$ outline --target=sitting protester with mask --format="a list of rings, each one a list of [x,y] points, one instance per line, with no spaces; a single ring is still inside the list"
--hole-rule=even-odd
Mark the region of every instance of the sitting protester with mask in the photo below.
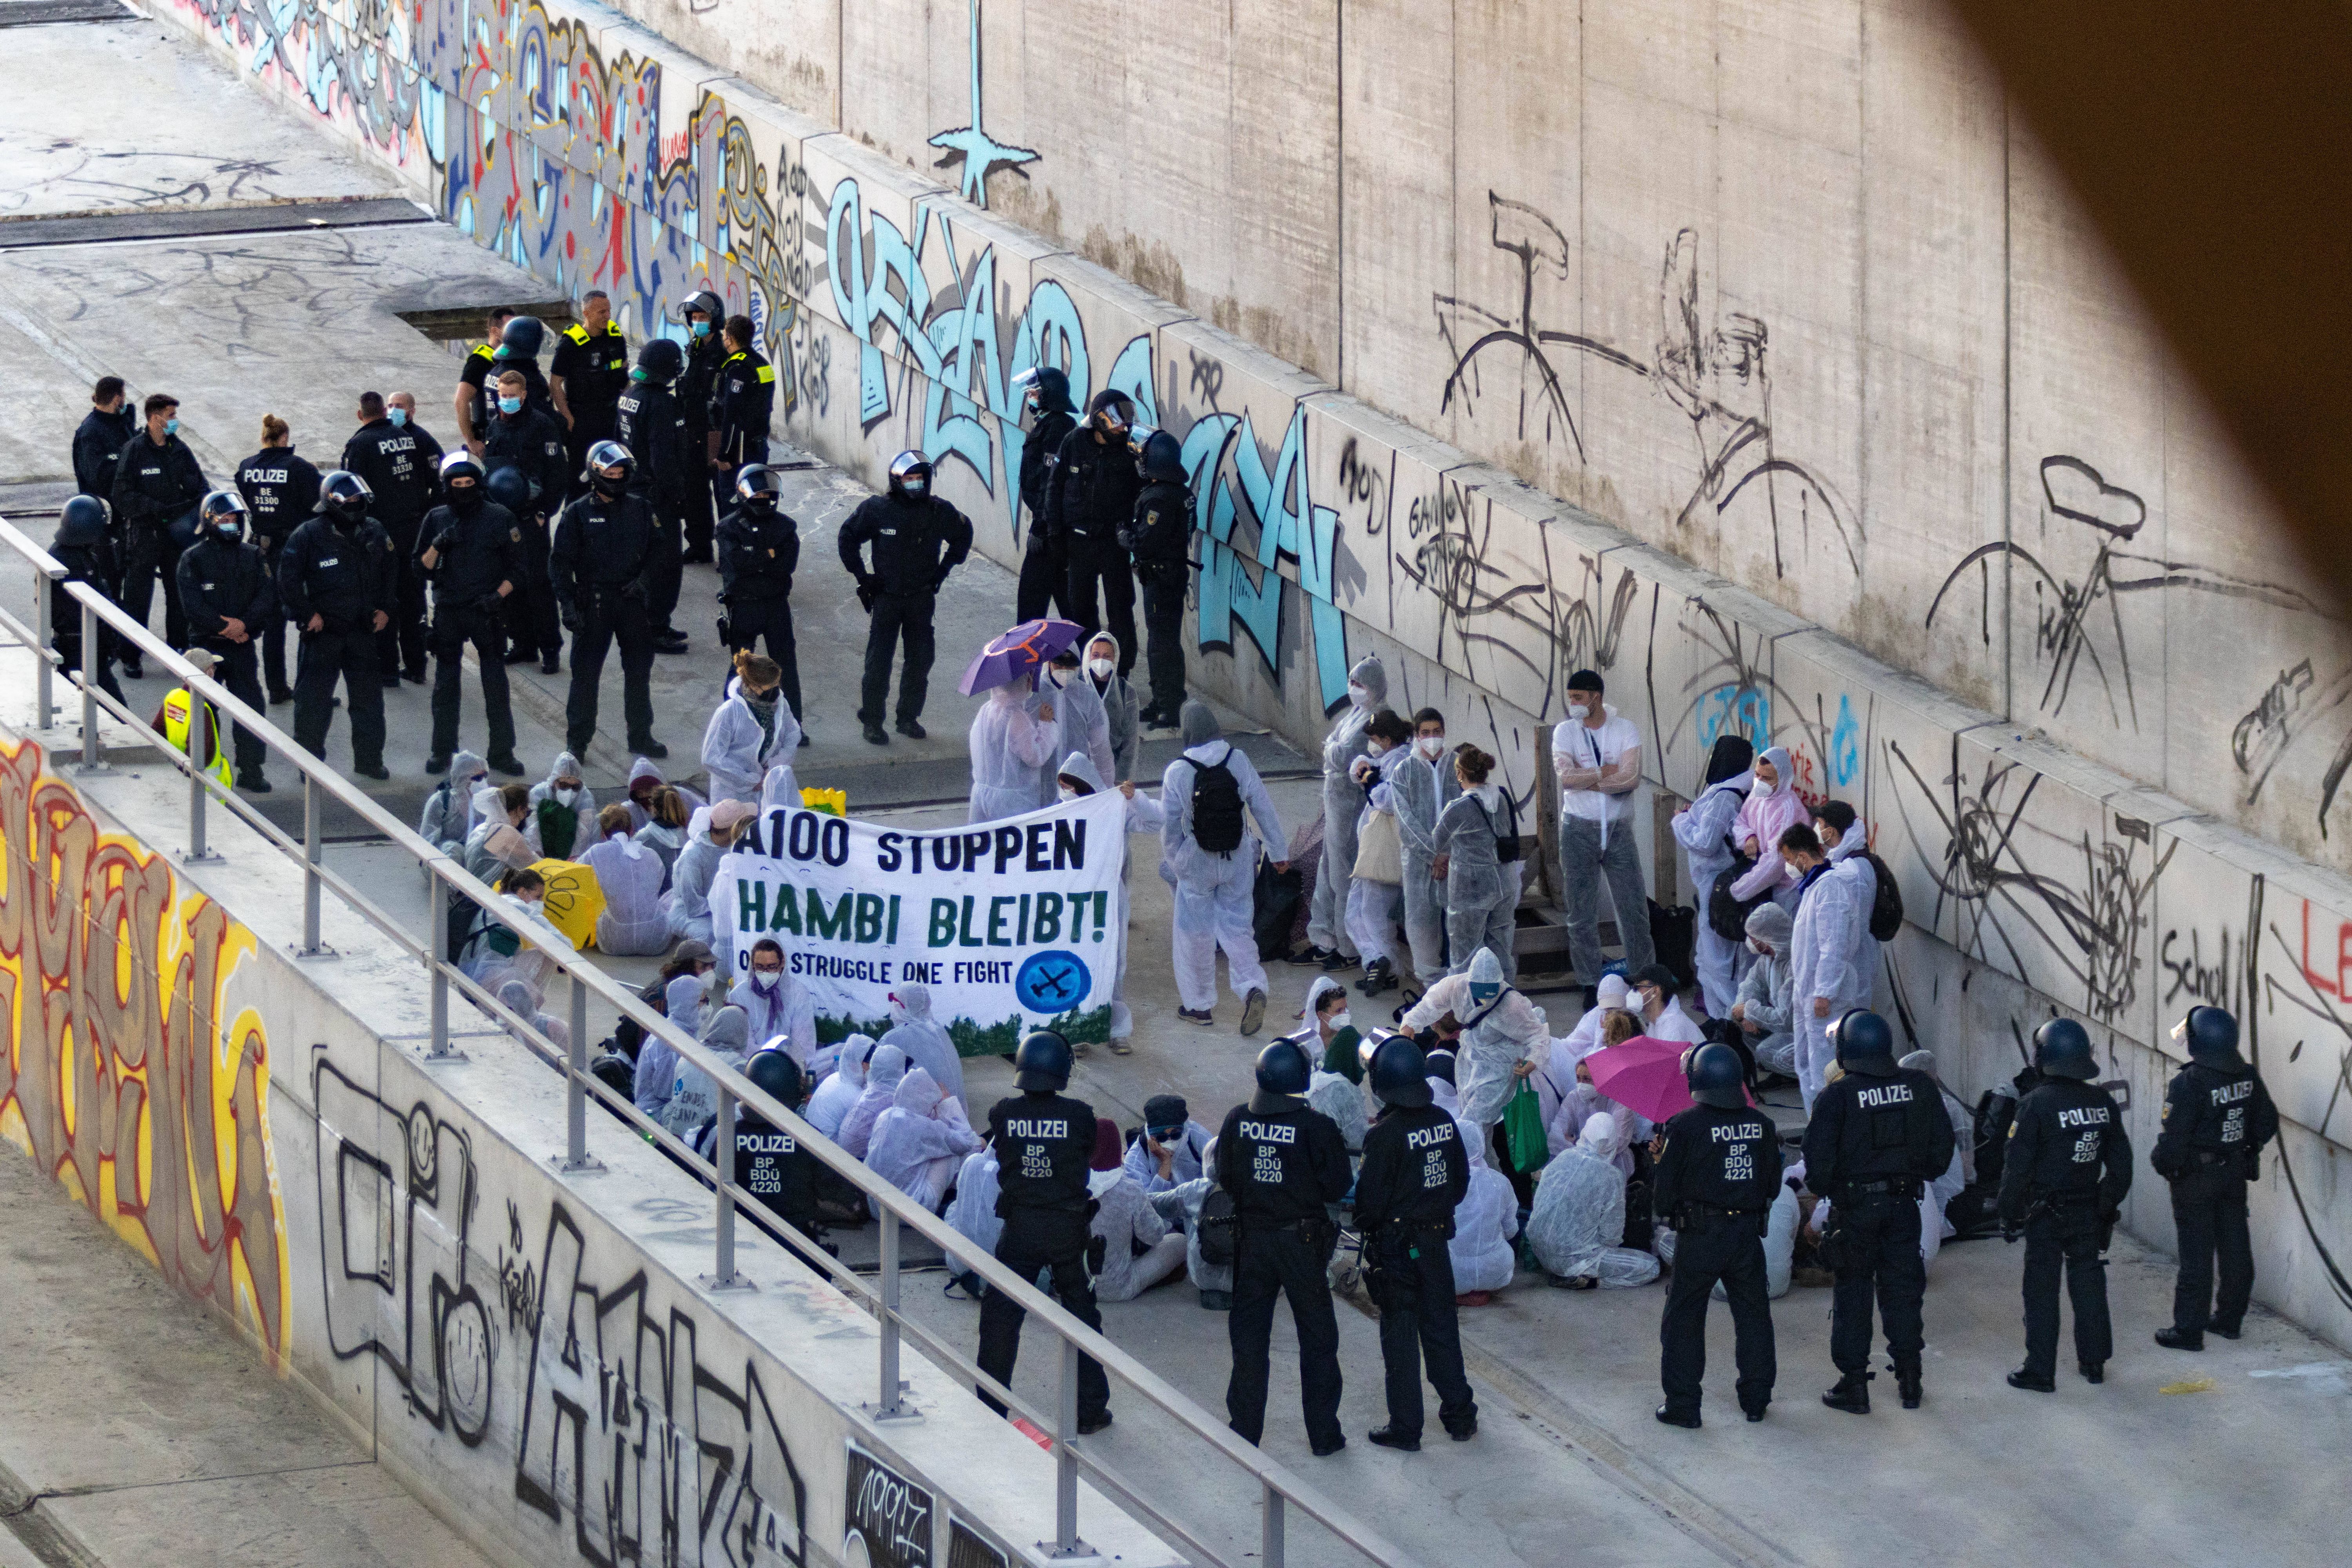
[[[782,1048],[804,1069],[818,1047],[813,998],[789,972],[782,948],[775,939],[761,937],[752,946],[749,973],[730,989],[729,1002],[744,1009],[750,1020],[752,1041],[762,1048]]]
[[[1150,1097],[1144,1107],[1144,1126],[1126,1151],[1123,1166],[1148,1195],[1198,1178],[1202,1173],[1205,1149],[1214,1133],[1189,1117],[1186,1101],[1179,1095],[1162,1094]]]
[[[530,811],[522,831],[542,858],[569,860],[596,840],[596,805],[593,794],[583,784],[581,765],[572,752],[567,751],[558,753],[546,777],[530,789]]]
[[[1791,970],[1790,949],[1793,923],[1786,909],[1768,900],[1750,911],[1746,923],[1747,943],[1755,959],[1742,979],[1729,1016],[1747,1037],[1759,1070],[1790,1079],[1797,1078],[1797,1040],[1790,1007]]]
[[[599,950],[615,956],[653,956],[664,952],[674,940],[659,900],[665,869],[658,857],[632,838],[628,808],[616,803],[603,808],[596,816],[599,839],[581,852],[578,858],[593,872],[606,905],[596,920],[595,939]]]
[[[1173,1229],[1150,1201],[1142,1187],[1123,1169],[1121,1140],[1116,1123],[1099,1117],[1087,1192],[1097,1208],[1090,1222],[1091,1237],[1102,1245],[1102,1258],[1094,1270],[1097,1301],[1130,1301],[1183,1268],[1188,1242],[1181,1226]]]
[[[877,1114],[864,1160],[867,1167],[936,1214],[943,1207],[950,1184],[963,1158],[980,1148],[982,1142],[971,1129],[960,1101],[946,1096],[929,1073],[918,1067],[906,1072],[894,1091],[890,1106]]]
[[[932,999],[929,987],[917,982],[900,984],[889,996],[889,1014],[893,1026],[880,1037],[880,1043],[902,1049],[912,1066],[927,1070],[944,1093],[970,1109],[965,1100],[964,1077],[960,1055],[950,1033],[932,1017]]]

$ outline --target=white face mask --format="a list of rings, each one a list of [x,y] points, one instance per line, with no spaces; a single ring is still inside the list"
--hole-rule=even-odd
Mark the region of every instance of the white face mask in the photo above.
[[[1419,737],[1416,744],[1421,755],[1433,762],[1443,754],[1444,748],[1444,737],[1441,734]]]
[[[751,973],[753,988],[762,994],[772,994],[780,984],[782,976],[781,971],[772,973],[754,970]]]
[[[572,804],[578,793],[575,788],[560,786],[553,791],[554,797],[561,805],[569,805]]]
[[[1116,672],[1115,659],[1105,658],[1097,658],[1088,660],[1087,667],[1087,671],[1095,679],[1108,681]]]
[[[1768,945],[1750,937],[1748,944],[1750,950],[1759,956],[1768,958],[1772,956],[1772,949]]]
[[[1384,755],[1391,748],[1390,743],[1384,741],[1375,739],[1367,742],[1367,754],[1374,759]]]
[[[1066,784],[1058,786],[1059,798],[1065,802],[1073,801],[1080,797],[1079,791]]]
[[[1773,793],[1776,786],[1774,783],[1759,776],[1751,784],[1750,793],[1751,796],[1759,799],[1768,797]]]
[[[1045,673],[1047,681],[1055,688],[1059,689],[1066,685],[1068,672],[1062,667],[1048,665]]]
[[[1795,862],[1784,857],[1782,863],[1787,875],[1791,880],[1801,880],[1805,874],[1805,868]]]
[[[1351,703],[1358,709],[1369,709],[1371,701],[1369,691],[1362,685],[1351,681],[1349,685],[1349,696]]]
[[[1583,721],[1589,716],[1591,710],[1588,704],[1576,702],[1572,702],[1568,705],[1567,710],[1571,720]]]
[[[1336,1033],[1351,1026],[1351,1013],[1345,1007],[1337,1013],[1328,1016],[1327,1022],[1329,1028]]]

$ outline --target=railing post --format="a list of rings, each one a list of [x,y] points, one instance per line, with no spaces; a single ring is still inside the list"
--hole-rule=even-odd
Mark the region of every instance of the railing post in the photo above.
[[[1261,1562],[1265,1568],[1283,1568],[1285,1540],[1285,1497],[1267,1481],[1264,1486]]]
[[[80,771],[94,772],[104,768],[99,727],[98,687],[100,620],[91,603],[85,599],[81,604],[81,628],[82,749]]]
[[[1077,1532],[1077,1460],[1071,1445],[1076,1436],[1079,1369],[1079,1353],[1076,1342],[1064,1337],[1058,1341],[1060,1351],[1059,1380],[1055,1434],[1056,1534],[1051,1556],[1061,1558],[1096,1555],[1080,1539]]]
[[[184,859],[191,864],[222,858],[208,850],[206,812],[207,769],[196,760],[197,736],[210,729],[204,720],[208,708],[192,684],[184,688],[187,694],[192,720],[192,736],[189,758],[189,846]]]
[[[320,902],[321,880],[318,870],[321,860],[323,803],[315,775],[304,771],[304,851],[303,934],[298,956],[303,958],[334,957],[334,952],[320,942]]]
[[[50,607],[53,591],[52,581],[46,571],[37,567],[34,573],[34,617],[32,627],[36,639],[33,648],[37,668],[37,728],[46,731],[50,728],[55,715],[51,665],[38,639],[50,635]]]
[[[735,1260],[735,1198],[732,1185],[737,1151],[737,1101],[732,1089],[719,1086],[715,1135],[711,1156],[717,1194],[716,1248],[714,1272],[703,1279],[704,1286],[713,1291],[749,1289],[751,1284],[738,1274]]]
[[[450,985],[445,966],[457,957],[449,950],[449,917],[451,901],[457,896],[455,889],[445,885],[431,863],[425,867],[428,893],[426,902],[427,931],[425,947],[428,954],[430,1039],[426,1061],[435,1065],[467,1061],[467,1053],[450,1048],[449,1011]]]
[[[566,1173],[582,1173],[604,1170],[602,1163],[591,1158],[586,1152],[586,1128],[588,1062],[587,1025],[587,987],[577,975],[571,976],[571,993],[567,1080],[567,1152],[562,1167]]]
[[[870,1409],[871,1417],[877,1421],[914,1419],[916,1413],[903,1405],[900,1369],[901,1337],[898,1323],[900,1297],[899,1219],[895,1210],[884,1206],[880,1213],[878,1321],[880,1331],[877,1401]]]

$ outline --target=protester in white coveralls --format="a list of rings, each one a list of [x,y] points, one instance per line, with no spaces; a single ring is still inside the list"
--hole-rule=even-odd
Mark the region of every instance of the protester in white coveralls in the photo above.
[[[1778,847],[1794,883],[1797,904],[1790,941],[1790,1005],[1797,1027],[1799,1085],[1807,1113],[1824,1085],[1824,1073],[1836,1056],[1829,1033],[1831,1025],[1848,1009],[1867,1006],[1870,999],[1870,980],[1861,964],[1856,936],[1866,942],[1867,902],[1855,906],[1863,884],[1832,867],[1812,827],[1801,824],[1785,830]]]
[[[1411,758],[1410,726],[1396,713],[1384,710],[1373,715],[1365,729],[1366,752],[1351,764],[1351,775],[1367,796],[1357,820],[1358,857],[1348,891],[1345,924],[1366,972],[1358,987],[1367,995],[1378,995],[1392,986],[1400,955],[1407,958],[1398,939],[1398,921],[1402,912],[1402,872],[1401,836],[1395,830],[1387,780]],[[1374,833],[1395,841],[1401,853],[1394,859],[1375,868],[1367,865]]]
[[[1351,763],[1365,752],[1365,728],[1373,714],[1387,708],[1387,678],[1377,656],[1368,656],[1349,671],[1347,706],[1333,723],[1322,747],[1323,857],[1312,896],[1307,930],[1308,948],[1291,955],[1291,962],[1316,963],[1333,971],[1352,967],[1357,958],[1353,942],[1345,931],[1346,902],[1357,854],[1357,823],[1364,804],[1364,790],[1350,775]]]
[[[838,1134],[846,1117],[863,1093],[866,1084],[866,1062],[877,1043],[865,1034],[852,1034],[841,1041],[833,1073],[818,1085],[802,1115],[821,1133],[838,1142]]]
[[[596,821],[600,837],[577,857],[594,873],[605,903],[595,922],[595,943],[602,952],[616,956],[653,956],[664,952],[674,941],[660,898],[665,868],[656,854],[634,840],[628,806],[617,803],[602,807]]]
[[[893,1026],[880,1037],[880,1043],[904,1051],[911,1066],[926,1070],[943,1091],[968,1110],[961,1057],[948,1030],[932,1016],[933,1001],[929,987],[919,983],[901,983],[888,996],[888,1009]]]
[[[1576,1142],[1544,1167],[1526,1230],[1530,1247],[1554,1282],[1572,1288],[1630,1288],[1651,1283],[1660,1273],[1659,1259],[1649,1251],[1624,1247],[1626,1183],[1616,1163],[1620,1135],[1615,1117],[1604,1111],[1588,1118]]]
[[[1104,781],[1118,777],[1108,712],[1098,691],[1081,671],[1078,648],[1074,646],[1051,660],[1043,672],[1034,702],[1040,709],[1050,703],[1054,713],[1049,759],[1066,757],[1076,752],[1087,757]],[[1049,806],[1060,799],[1054,774],[1041,768],[1037,806]]]
[[[1793,921],[1786,910],[1769,900],[1750,911],[1746,923],[1748,943],[1754,959],[1741,981],[1730,1017],[1744,1032],[1759,1069],[1793,1079],[1798,1075],[1795,1023],[1791,1014],[1792,968],[1790,959]]]
[[[1414,715],[1414,736],[1410,752],[1374,790],[1372,804],[1395,815],[1401,847],[1403,922],[1412,960],[1405,989],[1408,1003],[1444,973],[1445,904],[1442,885],[1430,870],[1436,853],[1435,829],[1442,812],[1461,794],[1460,779],[1446,747],[1444,719],[1435,709],[1424,708]],[[1360,990],[1373,984],[1369,976]]]
[[[1687,807],[1672,817],[1671,829],[1684,854],[1687,878],[1697,900],[1694,957],[1706,1013],[1713,1017],[1726,1017],[1736,998],[1741,943],[1719,935],[1706,918],[1706,902],[1718,877],[1736,863],[1737,844],[1731,833],[1752,781],[1752,744],[1742,737],[1727,734],[1718,737],[1711,752],[1701,792]]]
[[[748,973],[729,991],[729,1003],[742,1007],[750,1019],[751,1041],[762,1047],[782,1048],[804,1068],[810,1063],[817,1044],[813,997],[790,972],[780,942],[762,936],[752,946]]]
[[[1045,795],[1041,771],[1055,758],[1056,714],[1052,693],[1037,694],[1034,677],[1025,675],[992,689],[972,720],[967,742],[972,781],[967,821],[976,824],[1000,820],[1037,809]]]
[[[1161,793],[1163,874],[1175,879],[1171,952],[1182,1020],[1205,1026],[1213,1021],[1217,951],[1225,952],[1230,984],[1244,998],[1240,1033],[1253,1036],[1263,1022],[1267,982],[1260,963],[1251,914],[1260,838],[1247,828],[1253,819],[1267,845],[1287,842],[1270,795],[1248,757],[1223,739],[1213,712],[1198,701],[1186,701],[1180,721],[1184,751],[1164,772]]]
[[[1495,953],[1507,979],[1516,974],[1516,912],[1521,891],[1521,863],[1501,858],[1506,841],[1517,844],[1515,806],[1501,785],[1490,777],[1497,761],[1490,754],[1466,742],[1456,748],[1452,761],[1462,793],[1441,812],[1433,837],[1437,851],[1431,864],[1432,875],[1444,884],[1448,946],[1457,973],[1468,963],[1470,955],[1483,950]]]
[[[1477,1125],[1482,1140],[1501,1117],[1519,1080],[1549,1057],[1551,1043],[1543,1011],[1504,980],[1501,964],[1491,950],[1480,949],[1464,973],[1449,975],[1432,986],[1404,1016],[1401,1026],[1412,1033],[1436,1026],[1441,1046],[1454,1052],[1454,1080],[1461,1120]]]
[[[896,1047],[877,1046],[867,1063],[866,1087],[844,1121],[836,1142],[848,1152],[862,1160],[867,1152],[874,1126],[881,1112],[891,1105],[898,1086],[909,1068],[905,1053]]]
[[[1120,842],[1121,866],[1112,927],[1118,943],[1110,1005],[1108,1045],[1113,1054],[1127,1055],[1132,1050],[1133,1016],[1126,998],[1125,983],[1130,956],[1128,939],[1132,855],[1126,839],[1139,834],[1160,834],[1166,824],[1160,805],[1125,780],[1118,787],[1125,801],[1125,832]],[[1083,752],[1073,752],[1066,756],[1056,776],[1057,800],[1072,800],[1100,793],[1103,781],[1092,761]]]
[[[782,668],[765,656],[744,647],[734,654],[735,673],[726,683],[725,695],[708,721],[699,756],[708,775],[713,803],[725,799],[755,804],[769,767],[794,757],[803,740],[802,726],[781,692]]]
[[[971,1127],[960,1101],[946,1096],[928,1072],[918,1067],[906,1072],[897,1087],[890,1106],[877,1114],[865,1157],[866,1166],[935,1213],[942,1207],[950,1181],[964,1157],[979,1149],[982,1141]]]

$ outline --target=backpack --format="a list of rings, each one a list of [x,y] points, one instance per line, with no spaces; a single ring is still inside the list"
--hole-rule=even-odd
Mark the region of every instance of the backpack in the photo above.
[[[1192,802],[1193,836],[1202,850],[1224,855],[1239,848],[1244,834],[1243,805],[1238,785],[1230,767],[1232,753],[1230,746],[1224,761],[1213,765],[1195,762]]]
[[[1720,938],[1736,943],[1744,940],[1747,916],[1769,897],[1769,891],[1748,900],[1736,898],[1731,890],[1734,884],[1754,868],[1753,858],[1737,857],[1733,864],[1719,874],[1706,898],[1706,913],[1709,928]]]
[[[1521,854],[1519,828],[1516,803],[1505,789],[1498,792],[1508,830],[1496,829],[1496,858],[1499,865],[1519,861]],[[1491,826],[1493,820],[1492,814],[1488,814]]]
[[[1198,1222],[1198,1241],[1202,1262],[1212,1267],[1232,1267],[1236,1254],[1237,1209],[1233,1196],[1221,1187],[1211,1190],[1203,1200]]]
[[[1859,854],[1871,867],[1875,876],[1875,891],[1868,920],[1868,935],[1881,942],[1891,941],[1897,935],[1904,919],[1904,908],[1900,892],[1885,863],[1872,851],[1865,849]]]

